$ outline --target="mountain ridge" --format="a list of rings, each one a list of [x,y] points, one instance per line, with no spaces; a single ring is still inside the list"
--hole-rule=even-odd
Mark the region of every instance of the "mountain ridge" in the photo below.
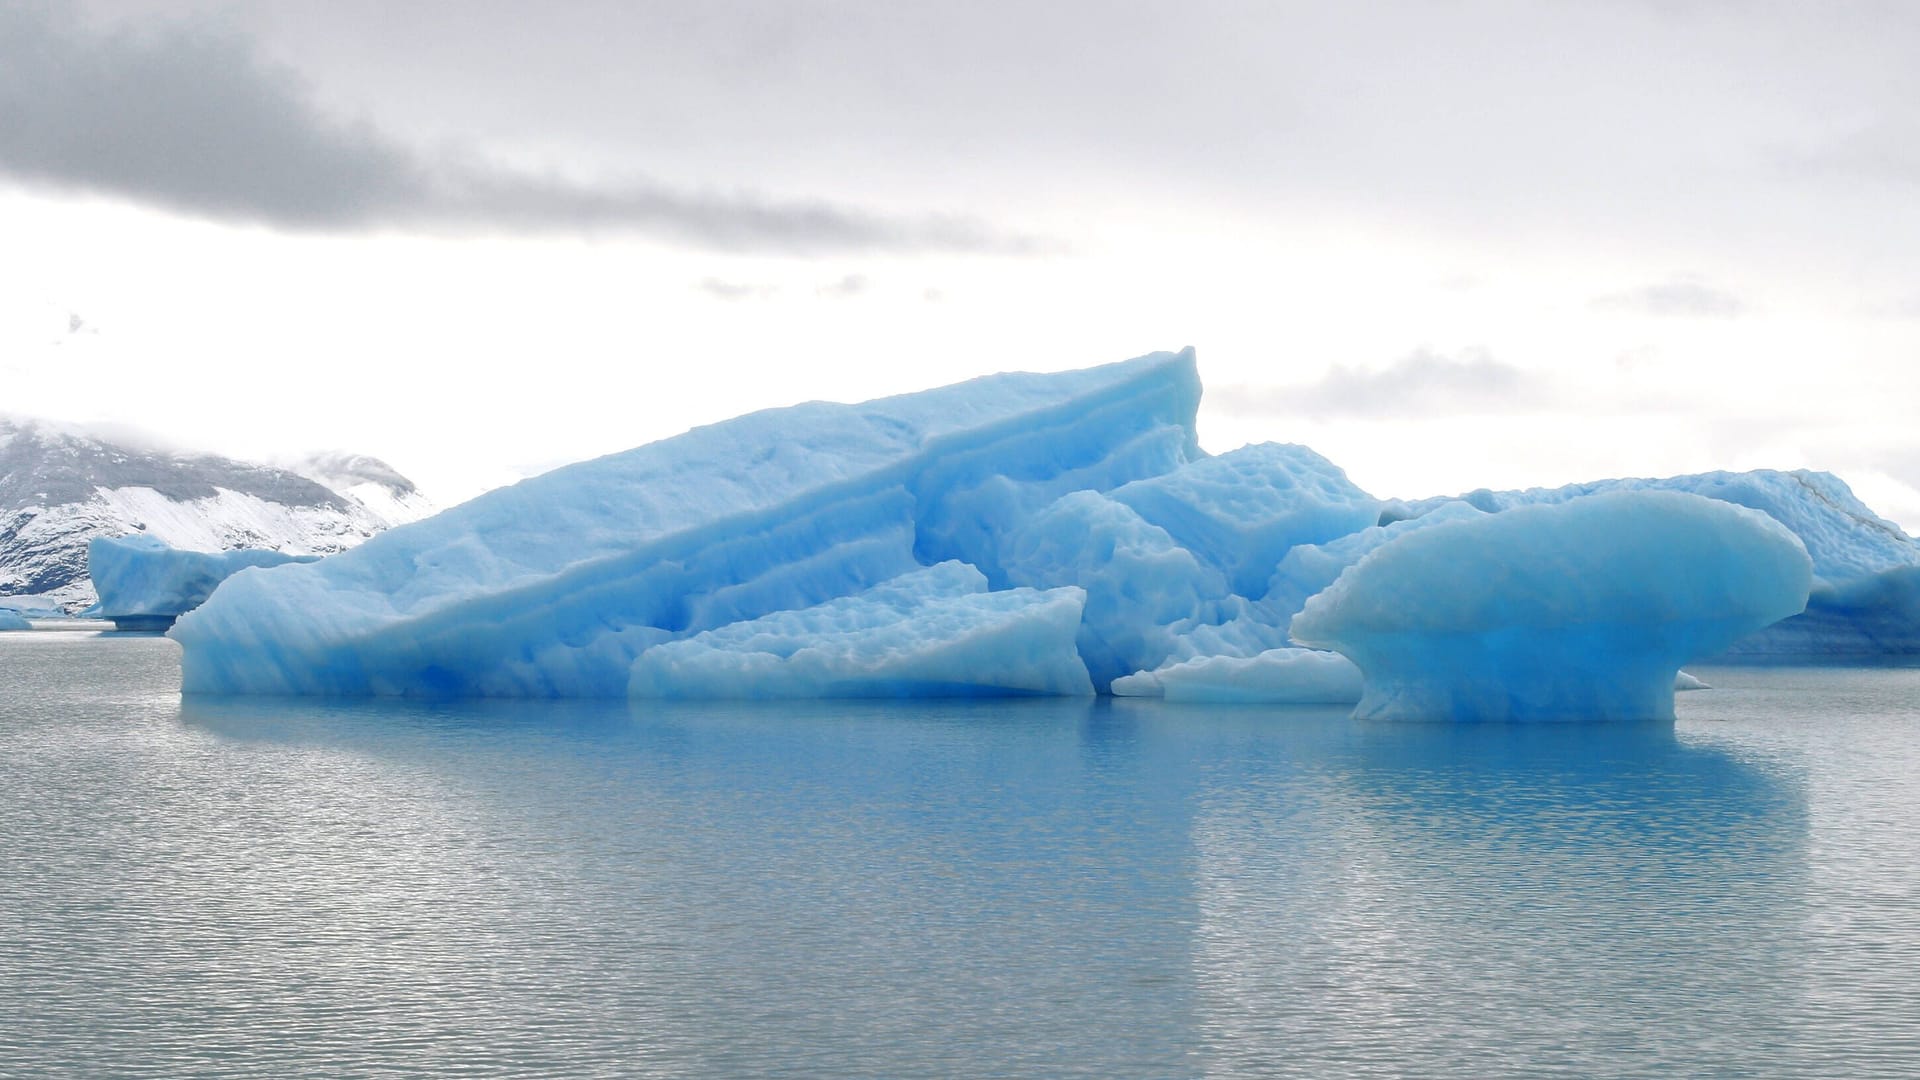
[[[405,477],[377,457],[348,453],[315,454],[285,466],[249,462],[213,454],[174,452],[138,445],[131,440],[25,418],[0,417],[0,596],[33,595],[49,598],[68,611],[83,609],[96,599],[86,567],[86,544],[95,537],[147,533],[177,548],[208,551],[260,548],[300,555],[327,555],[353,547],[379,531],[433,513],[433,504]]]

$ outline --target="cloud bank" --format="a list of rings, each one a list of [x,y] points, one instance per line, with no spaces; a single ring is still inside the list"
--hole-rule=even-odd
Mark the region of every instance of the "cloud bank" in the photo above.
[[[1745,314],[1748,309],[1746,302],[1734,294],[1693,279],[1678,279],[1668,282],[1653,284],[1600,297],[1593,302],[1595,307],[1604,310],[1631,311],[1660,317],[1733,318]]]
[[[1455,358],[1423,348],[1382,369],[1363,369],[1335,365],[1317,382],[1291,386],[1229,385],[1208,393],[1208,403],[1233,416],[1294,415],[1384,418],[1506,411],[1539,404],[1547,398],[1546,390],[1523,370],[1496,360],[1479,350],[1470,350]]]
[[[420,151],[391,139],[367,122],[340,119],[321,109],[297,73],[267,61],[250,42],[203,20],[104,30],[85,26],[64,10],[30,2],[0,4],[0,176],[35,186],[118,197],[216,221],[255,223],[288,230],[345,232],[378,228],[478,229],[530,233],[635,232],[712,250],[799,253],[863,251],[1027,253],[1045,246],[1032,238],[1003,235],[976,219],[953,215],[890,216],[823,201],[771,199],[745,191],[686,190],[636,178],[603,186],[505,168],[470,154]]]

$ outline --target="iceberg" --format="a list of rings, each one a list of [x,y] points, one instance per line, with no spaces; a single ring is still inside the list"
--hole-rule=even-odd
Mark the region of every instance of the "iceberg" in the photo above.
[[[1805,545],[1782,524],[1757,511],[1678,491],[1622,490],[1509,510],[1414,531],[1373,550],[1312,599],[1292,621],[1291,634],[1302,645],[1339,650],[1362,670],[1365,687],[1355,715],[1366,718],[1530,720],[1672,718],[1677,671],[1685,662],[1720,652],[1738,638],[1804,609],[1812,583],[1812,563]]]
[[[32,626],[28,619],[12,608],[0,608],[0,631],[31,630]]]
[[[1095,690],[1075,645],[1086,595],[1078,588],[989,590],[985,575],[968,564],[950,561],[909,573],[861,593],[798,611],[776,613],[650,647],[633,664],[629,693],[634,698],[735,699],[1008,696],[1028,695],[1091,696]]]
[[[384,533],[322,562],[240,574],[172,628],[182,650],[183,690],[192,693],[466,696],[618,696],[628,693],[634,662],[650,648],[707,631],[852,595],[926,566],[954,559],[978,567],[994,590],[1008,587],[1000,558],[1006,538],[1027,516],[1075,490],[1103,491],[1162,474],[1201,458],[1193,422],[1201,391],[1191,349],[1059,374],[1006,374],[858,405],[811,403],[755,413],[531,479]]]
[[[1112,683],[1112,695],[1122,697],[1158,697],[1174,702],[1296,705],[1319,704],[1357,704],[1363,696],[1363,678],[1358,667],[1340,653],[1284,646],[1249,656],[1203,656],[1117,679]],[[1708,684],[1685,671],[1677,672],[1672,688],[1677,692],[1711,689]]]
[[[73,617],[64,606],[61,597],[50,594],[16,594],[0,596],[0,610],[8,610],[30,619],[64,619]]]
[[[178,550],[152,536],[136,534],[122,537],[95,537],[88,544],[88,571],[100,601],[85,616],[113,620],[121,630],[165,630],[180,615],[203,604],[223,581],[246,569],[315,561],[319,556],[296,556],[269,550],[246,549],[217,552]]]
[[[1203,656],[1175,663],[1151,672],[1142,671],[1114,681],[1111,692],[1116,696],[1160,697],[1177,702],[1288,704],[1352,704],[1361,700],[1363,679],[1359,667],[1340,653],[1291,647],[1267,650],[1252,656]]]
[[[1920,543],[1863,504],[1842,480],[1826,472],[1757,470],[1743,473],[1715,472],[1656,479],[1606,479],[1556,488],[1498,492],[1481,489],[1458,498],[1492,514],[1520,506],[1561,503],[1589,495],[1615,491],[1654,490],[1686,492],[1761,511],[1790,529],[1804,544],[1812,560],[1814,580],[1806,611],[1732,643],[1720,661],[1771,662],[1802,660],[1858,661],[1897,655],[1920,655]],[[1382,518],[1415,518],[1457,500],[1435,499],[1387,505]]]
[[[1515,718],[1670,716],[1680,664],[1761,641],[1762,654],[1920,651],[1920,545],[1858,504],[1838,481],[1819,473],[1721,474],[1383,504],[1307,447],[1268,442],[1209,457],[1197,444],[1198,378],[1191,349],[1062,374],[1007,374],[854,405],[817,402],[758,412],[537,477],[388,532],[322,562],[249,569],[198,591],[162,585],[161,567],[209,555],[111,548],[100,558],[121,612],[173,617],[186,693],[671,698],[1111,693],[1186,701],[1359,702],[1359,715]]]

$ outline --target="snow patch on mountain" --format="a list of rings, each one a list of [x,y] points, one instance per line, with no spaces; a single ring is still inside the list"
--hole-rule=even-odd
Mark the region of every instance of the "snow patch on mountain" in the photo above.
[[[365,455],[340,452],[327,452],[307,456],[287,464],[290,471],[314,481],[364,508],[391,526],[412,522],[431,515],[438,509],[410,480],[379,459]]]
[[[434,507],[409,480],[376,458],[336,453],[305,458],[298,468],[274,467],[211,455],[182,455],[143,442],[65,426],[0,417],[0,596],[34,594],[52,598],[69,611],[85,608],[97,599],[87,571],[86,547],[93,538],[145,534],[181,550],[200,551],[266,549],[293,555],[326,555],[349,549],[386,528],[432,514]]]

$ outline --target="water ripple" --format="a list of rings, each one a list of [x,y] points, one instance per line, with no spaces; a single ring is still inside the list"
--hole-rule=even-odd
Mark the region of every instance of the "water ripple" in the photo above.
[[[826,704],[710,709],[567,705],[180,701],[175,648],[164,639],[0,634],[0,1017],[0,1076],[1633,1076],[1910,1076],[1920,1071],[1920,748],[1920,672],[1718,671],[1713,692],[1685,696],[1679,725],[1528,728],[1353,724],[1335,710],[1179,709],[1148,703]]]

